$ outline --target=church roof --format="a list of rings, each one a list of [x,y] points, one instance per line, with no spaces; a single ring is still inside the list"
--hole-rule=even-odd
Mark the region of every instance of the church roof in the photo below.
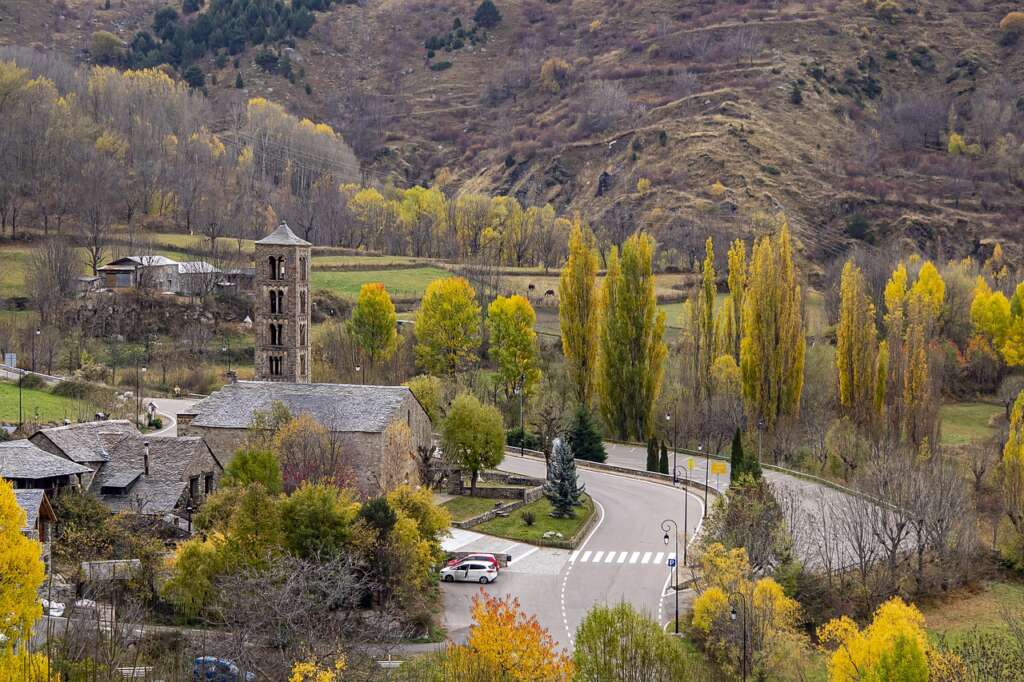
[[[293,416],[307,414],[333,432],[355,432],[376,433],[383,432],[406,397],[413,395],[405,386],[383,386],[240,381],[225,386],[194,406],[189,412],[196,415],[191,422],[193,426],[243,429],[249,427],[256,412],[269,412],[275,400],[282,402]]]
[[[258,245],[306,246],[312,246],[310,243],[300,238],[283,222],[277,229],[265,237],[255,242]]]

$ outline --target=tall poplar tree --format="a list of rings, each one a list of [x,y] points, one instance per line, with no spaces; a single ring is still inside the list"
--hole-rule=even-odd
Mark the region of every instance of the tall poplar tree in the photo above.
[[[1004,505],[1017,536],[1016,540],[1003,550],[1005,555],[1020,569],[1024,568],[1024,392],[1021,392],[1016,400],[1011,414],[1009,434],[1003,452],[1003,483]]]
[[[598,393],[601,414],[609,430],[620,439],[640,441],[652,435],[654,423],[653,411],[661,389],[667,348],[664,342],[665,315],[657,310],[652,264],[654,244],[650,236],[638,233],[628,238],[623,246],[621,260],[614,246],[609,253],[607,273],[602,286],[601,300],[603,308],[599,336],[600,356],[598,376]]]
[[[797,280],[788,225],[784,220],[775,235],[761,238],[754,246],[744,298],[743,333],[740,363],[744,396],[750,417],[763,420],[768,431],[775,429],[780,417],[798,415],[803,384],[803,371],[806,344],[802,316],[802,292]]]
[[[598,261],[594,236],[587,226],[576,216],[570,233],[568,261],[560,276],[559,287],[559,314],[562,345],[569,376],[578,402],[584,405],[590,404],[593,393],[597,354],[598,320],[599,315],[597,277]]]
[[[537,341],[535,312],[528,300],[519,295],[509,297],[499,296],[489,305],[487,323],[490,334],[489,354],[498,366],[497,377],[507,399],[511,399],[518,389],[530,395],[541,377]]]
[[[733,307],[732,331],[733,335],[731,354],[738,362],[740,355],[740,345],[742,337],[742,320],[748,275],[746,244],[741,240],[737,239],[732,244],[728,252],[728,276],[727,280]]]
[[[840,305],[839,318],[836,330],[836,353],[835,360],[838,377],[838,395],[840,405],[856,423],[866,426],[875,416],[875,386],[877,367],[878,342],[875,321],[875,308],[867,292],[863,272],[849,259],[843,269],[840,287]]]
[[[708,237],[706,241],[706,255],[702,268],[702,282],[697,294],[694,306],[697,346],[696,362],[699,396],[705,399],[711,398],[711,366],[715,357],[715,324],[714,313],[717,290],[715,282],[716,276],[714,265],[714,251],[712,238]]]

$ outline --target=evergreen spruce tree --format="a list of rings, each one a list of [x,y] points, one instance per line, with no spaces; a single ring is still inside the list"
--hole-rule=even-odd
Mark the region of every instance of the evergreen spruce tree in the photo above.
[[[604,462],[607,457],[600,434],[596,430],[589,411],[586,407],[581,405],[575,413],[566,436],[567,442],[573,453],[575,458],[588,461]]]
[[[731,449],[730,468],[730,481],[736,480],[744,473],[745,467],[744,453],[740,429],[738,427],[735,431]]]
[[[584,486],[578,484],[577,479],[575,460],[571,449],[565,439],[560,438],[555,440],[553,451],[544,490],[544,494],[551,504],[553,508],[551,515],[556,518],[575,517],[575,512],[573,507],[579,505],[579,498],[584,490]]]
[[[659,470],[661,474],[669,474],[669,461],[667,447],[663,440],[661,443],[660,453]]]
[[[650,472],[658,472],[659,470],[657,449],[653,438],[647,442],[647,453],[646,470]]]

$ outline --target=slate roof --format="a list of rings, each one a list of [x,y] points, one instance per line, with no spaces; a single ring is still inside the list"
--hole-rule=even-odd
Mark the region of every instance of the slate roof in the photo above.
[[[173,512],[187,489],[188,481],[186,474],[189,464],[197,457],[208,451],[206,444],[200,437],[146,437],[139,435],[110,440],[109,447],[110,459],[98,470],[90,489],[115,511],[127,508],[146,514],[163,514]],[[145,466],[144,457],[145,442],[149,442],[149,475],[144,475]],[[104,493],[103,488],[126,488],[125,494]]]
[[[27,440],[22,439],[0,443],[0,478],[15,480],[36,480],[91,472],[91,469],[53,454],[46,452]]]
[[[107,448],[111,438],[117,439],[142,435],[129,420],[109,420],[83,423],[41,429],[32,435],[32,440],[42,433],[71,460],[78,463],[103,462],[110,460]]]
[[[362,385],[240,381],[226,386],[193,406],[189,413],[196,415],[190,423],[195,426],[219,428],[247,428],[252,422],[256,411],[269,411],[276,400],[282,402],[294,416],[308,414],[331,431],[381,433],[393,419],[392,415],[411,393],[406,386],[374,386]]]
[[[161,255],[145,255],[143,256],[129,256],[115,260],[97,269],[99,270],[110,269],[132,269],[136,266],[142,265],[149,266],[159,266],[176,265],[178,262]]]
[[[255,244],[262,245],[306,246],[312,246],[310,243],[300,238],[283,222],[277,229],[265,237],[255,242]]]
[[[204,261],[192,261],[190,262],[181,262],[177,263],[177,270],[179,274],[208,274],[221,272],[218,268]]]
[[[45,495],[44,491],[40,489],[19,489],[14,491],[17,504],[26,514],[27,519],[25,525],[22,529],[24,531],[34,529],[38,521],[39,512]]]

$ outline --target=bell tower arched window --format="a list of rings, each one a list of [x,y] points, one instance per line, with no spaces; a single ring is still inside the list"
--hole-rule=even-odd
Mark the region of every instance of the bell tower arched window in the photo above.
[[[277,261],[279,260],[274,256],[268,256],[268,262],[269,280],[277,280],[279,271]]]
[[[307,277],[307,259],[304,257],[299,257],[299,277],[300,281],[306,281]]]

